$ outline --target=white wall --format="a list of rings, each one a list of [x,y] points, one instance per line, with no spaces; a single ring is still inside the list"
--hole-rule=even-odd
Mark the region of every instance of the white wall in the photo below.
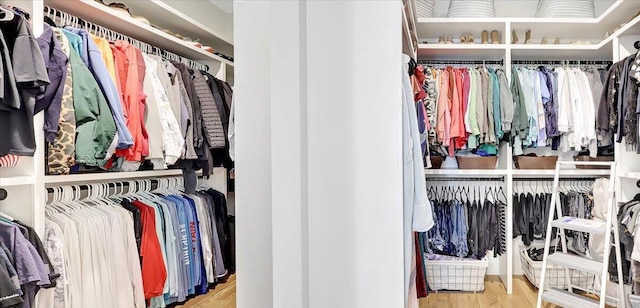
[[[235,84],[236,172],[235,188],[236,196],[236,230],[237,306],[241,308],[272,307],[273,297],[272,273],[271,168],[271,143],[270,98],[271,88],[270,79],[271,57],[269,48],[270,42],[270,35],[268,26],[270,6],[269,1],[235,1],[235,17],[236,46],[235,53],[237,77]]]
[[[238,274],[237,279],[237,307],[320,307],[376,308],[402,307],[404,302],[403,286],[401,112],[401,1],[265,1],[237,0],[234,7],[236,75],[236,125],[237,131],[236,198]]]

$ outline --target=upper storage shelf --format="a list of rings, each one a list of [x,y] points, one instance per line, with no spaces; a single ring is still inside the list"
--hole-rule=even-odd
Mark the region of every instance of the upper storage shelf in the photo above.
[[[93,0],[72,1],[68,0],[45,0],[45,5],[58,9],[86,20],[155,46],[162,49],[166,50],[196,61],[217,61],[233,67],[233,63],[223,58],[191,45],[180,39],[132,18],[115,13],[112,9]],[[183,20],[184,24],[188,22]],[[140,1],[147,3],[148,1]],[[170,18],[176,18],[172,16]]]
[[[418,53],[421,58],[437,59],[456,58],[470,58],[490,60],[504,53],[510,53],[513,60],[557,60],[561,59],[572,60],[603,60],[612,59],[613,55],[612,41],[617,37],[633,35],[640,35],[640,16],[636,16],[640,9],[640,1],[634,0],[617,0],[608,7],[600,17],[575,19],[565,18],[534,18],[512,17],[488,18],[419,18],[417,26],[419,42],[424,43],[428,40],[429,44],[421,44]],[[460,44],[451,44],[447,45],[435,44],[440,36],[452,36],[455,43],[459,40],[459,36],[467,33],[473,34],[476,45]],[[491,31],[496,29],[500,34],[501,45],[490,46],[486,45],[479,45],[481,41],[481,34],[483,30]],[[532,30],[531,44],[523,44],[526,30]],[[511,33],[514,29],[519,38],[519,43],[511,44]],[[575,41],[588,42],[590,44],[569,44]],[[542,38],[547,38],[549,44],[540,44]],[[553,44],[555,38],[560,38],[561,44]]]
[[[437,41],[438,36],[445,36],[450,35],[459,38],[459,36],[466,33],[470,33],[474,35],[474,39],[479,43],[481,38],[478,36],[484,29],[490,32],[493,30],[498,30],[502,39],[504,40],[505,36],[503,32],[505,31],[506,18],[418,18],[418,22],[416,26],[418,33],[418,39],[420,43],[428,39],[431,41]]]
[[[603,39],[606,32],[612,34],[616,28],[620,27],[622,23],[626,23],[632,20],[640,10],[640,1],[634,0],[617,0],[601,15],[596,18],[513,18],[507,19],[511,24],[512,29],[518,31],[524,31],[531,29],[536,37],[546,37],[552,40],[556,37],[567,39],[586,40]]]
[[[233,41],[232,36],[227,33],[226,28],[232,25],[232,17],[228,14],[222,12],[209,2],[205,1],[180,1],[160,0],[150,0],[146,1],[134,0],[123,1],[130,10],[132,14],[143,16],[149,20],[151,24],[161,28],[168,29],[180,34],[196,39],[204,45],[213,47],[215,51],[219,51],[224,54],[233,55]],[[175,7],[180,4],[183,8],[188,5],[194,6],[196,4],[198,10],[210,12],[209,20],[222,19],[215,28],[213,21],[205,24],[204,20],[192,17],[186,10],[180,10]],[[221,12],[213,12],[217,10]]]

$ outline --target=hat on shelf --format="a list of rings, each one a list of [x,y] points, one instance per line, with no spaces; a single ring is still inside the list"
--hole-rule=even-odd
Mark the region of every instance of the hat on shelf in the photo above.
[[[420,18],[429,18],[433,17],[435,5],[436,0],[416,0],[416,9],[417,17]]]
[[[450,3],[448,12],[446,17],[461,18],[490,18],[496,16],[495,9],[494,0],[451,0]]]
[[[595,18],[595,5],[594,0],[539,0],[536,15],[536,17],[543,18]]]

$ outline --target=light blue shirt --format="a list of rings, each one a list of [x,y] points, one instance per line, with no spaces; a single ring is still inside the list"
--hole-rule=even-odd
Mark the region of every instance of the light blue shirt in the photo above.
[[[118,142],[117,149],[123,149],[130,148],[133,144],[133,138],[126,124],[119,92],[109,73],[100,51],[88,32],[82,29],[78,29],[67,27],[62,30],[66,30],[80,37],[81,41],[78,45],[79,49],[78,51],[83,61],[92,73],[103,93],[109,105],[116,124],[118,135]],[[70,43],[74,46],[70,38]]]

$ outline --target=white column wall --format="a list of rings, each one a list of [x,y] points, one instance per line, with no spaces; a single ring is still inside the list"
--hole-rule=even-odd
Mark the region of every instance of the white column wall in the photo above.
[[[269,1],[254,1],[248,0],[234,2],[235,17],[234,22],[236,39],[240,42],[235,50],[235,68],[238,73],[234,88],[236,148],[236,178],[235,182],[236,200],[236,257],[237,279],[237,307],[244,308],[273,307],[272,261],[271,162],[271,144],[270,95],[271,91],[270,72],[271,66],[269,17],[271,5]]]
[[[311,307],[387,308],[404,306],[401,116],[401,11],[401,1],[266,1],[236,0],[234,9],[236,74],[236,142],[237,286],[237,303],[239,308],[266,307],[288,308]]]

